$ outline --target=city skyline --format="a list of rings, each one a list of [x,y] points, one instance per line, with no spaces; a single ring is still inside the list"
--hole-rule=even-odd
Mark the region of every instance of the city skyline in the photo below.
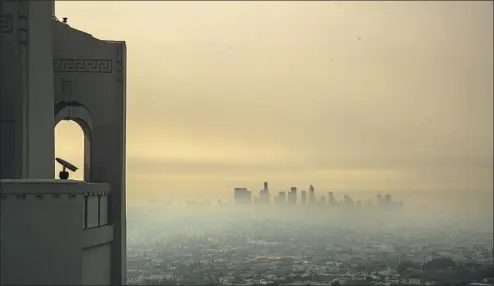
[[[494,44],[480,41],[477,28],[492,18],[492,11],[485,12],[475,5],[439,4],[434,5],[321,2],[209,2],[107,2],[72,4],[74,15],[62,9],[56,13],[55,1],[0,1],[0,106],[3,111],[0,116],[0,285],[399,285],[469,285],[494,282],[492,209],[492,160],[490,129],[494,121],[483,121],[492,114],[486,76],[494,54],[480,56]],[[88,19],[88,13],[101,21],[76,22],[71,19]],[[228,191],[230,200],[221,203]]]
[[[493,54],[492,5],[488,2],[263,2],[80,2],[60,1],[55,5],[58,18],[68,17],[68,24],[103,39],[126,39],[129,49],[128,95],[127,141],[128,193],[129,202],[172,197],[179,199],[215,197],[227,198],[236,185],[254,185],[258,178],[270,177],[275,188],[312,182],[316,185],[351,191],[443,190],[446,194],[458,190],[483,190],[483,195],[492,196],[492,120]],[[74,124],[63,122],[57,129],[57,155],[77,165],[81,166],[82,140]]]
[[[255,191],[249,189],[244,187],[235,187],[233,190],[233,204],[249,204],[264,205],[268,204],[289,205],[325,205],[336,206],[342,204],[347,206],[374,205],[372,204],[383,205],[402,204],[401,200],[396,201],[392,199],[390,194],[379,193],[372,199],[367,198],[363,201],[360,199],[353,199],[352,196],[343,194],[343,200],[336,199],[334,191],[330,191],[325,193],[320,191],[316,194],[315,187],[311,184],[309,184],[308,191],[308,197],[306,189],[301,189],[299,194],[296,186],[290,186],[289,191],[283,190],[269,192],[269,184],[266,180],[257,196]]]

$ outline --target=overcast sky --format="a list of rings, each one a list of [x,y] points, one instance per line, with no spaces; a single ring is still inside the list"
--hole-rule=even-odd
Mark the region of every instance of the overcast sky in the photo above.
[[[127,171],[129,200],[156,198],[231,198],[233,186],[245,186],[257,192],[266,179],[274,192],[294,185],[305,189],[312,183],[323,194],[331,190],[461,190],[480,189],[492,193],[493,153],[493,2],[304,2],[198,2],[58,1],[55,8],[58,18],[67,17],[69,25],[103,39],[127,41],[127,143]],[[82,165],[82,132],[69,123],[57,126],[57,153]],[[80,150],[62,149],[61,141],[78,141]]]

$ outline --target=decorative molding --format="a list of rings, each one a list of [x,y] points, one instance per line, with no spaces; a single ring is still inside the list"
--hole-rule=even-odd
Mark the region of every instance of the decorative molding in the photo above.
[[[52,197],[50,198],[56,200],[68,198],[69,200],[77,198],[77,194],[61,194],[63,195],[57,194],[7,194],[3,194],[1,195],[0,196],[0,200],[5,200],[9,198],[9,197],[14,198],[18,200],[29,200],[27,199],[43,200],[48,197]]]
[[[92,192],[88,193],[84,193],[85,198],[86,197],[99,196],[109,196],[110,194],[110,192]]]
[[[64,102],[67,103],[72,102],[72,81],[62,79],[62,91]],[[69,116],[72,114],[70,114],[71,109],[69,107]]]
[[[13,20],[12,15],[0,15],[0,34],[5,33],[12,33],[13,29]]]
[[[100,59],[77,59],[62,58],[58,59],[53,59],[53,68],[54,72],[63,72],[70,73],[68,72],[91,73],[112,73],[112,60]]]

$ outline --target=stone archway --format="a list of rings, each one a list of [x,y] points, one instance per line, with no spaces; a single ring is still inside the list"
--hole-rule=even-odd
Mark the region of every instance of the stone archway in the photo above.
[[[83,132],[84,136],[84,168],[83,166],[84,172],[83,180],[87,182],[91,181],[91,151],[92,135],[93,125],[91,117],[87,109],[83,106],[75,102],[71,103],[62,103],[56,106],[55,107],[55,112],[54,129],[60,121],[65,120],[70,120],[75,122],[79,125]]]

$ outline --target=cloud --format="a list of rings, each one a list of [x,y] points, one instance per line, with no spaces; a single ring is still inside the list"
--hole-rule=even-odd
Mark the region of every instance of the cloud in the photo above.
[[[192,188],[227,189],[238,183],[253,184],[268,178],[289,184],[304,184],[310,181],[323,185],[351,186],[355,188],[466,188],[470,186],[488,188],[492,187],[493,131],[493,36],[491,3],[459,3],[351,2],[230,3],[129,2],[96,4],[60,1],[56,11],[71,19],[71,24],[101,38],[126,40],[128,48],[127,94],[128,98],[127,147],[129,185],[145,188]],[[133,11],[133,21],[128,22],[128,11]],[[91,21],[85,21],[88,10],[92,16]]]

